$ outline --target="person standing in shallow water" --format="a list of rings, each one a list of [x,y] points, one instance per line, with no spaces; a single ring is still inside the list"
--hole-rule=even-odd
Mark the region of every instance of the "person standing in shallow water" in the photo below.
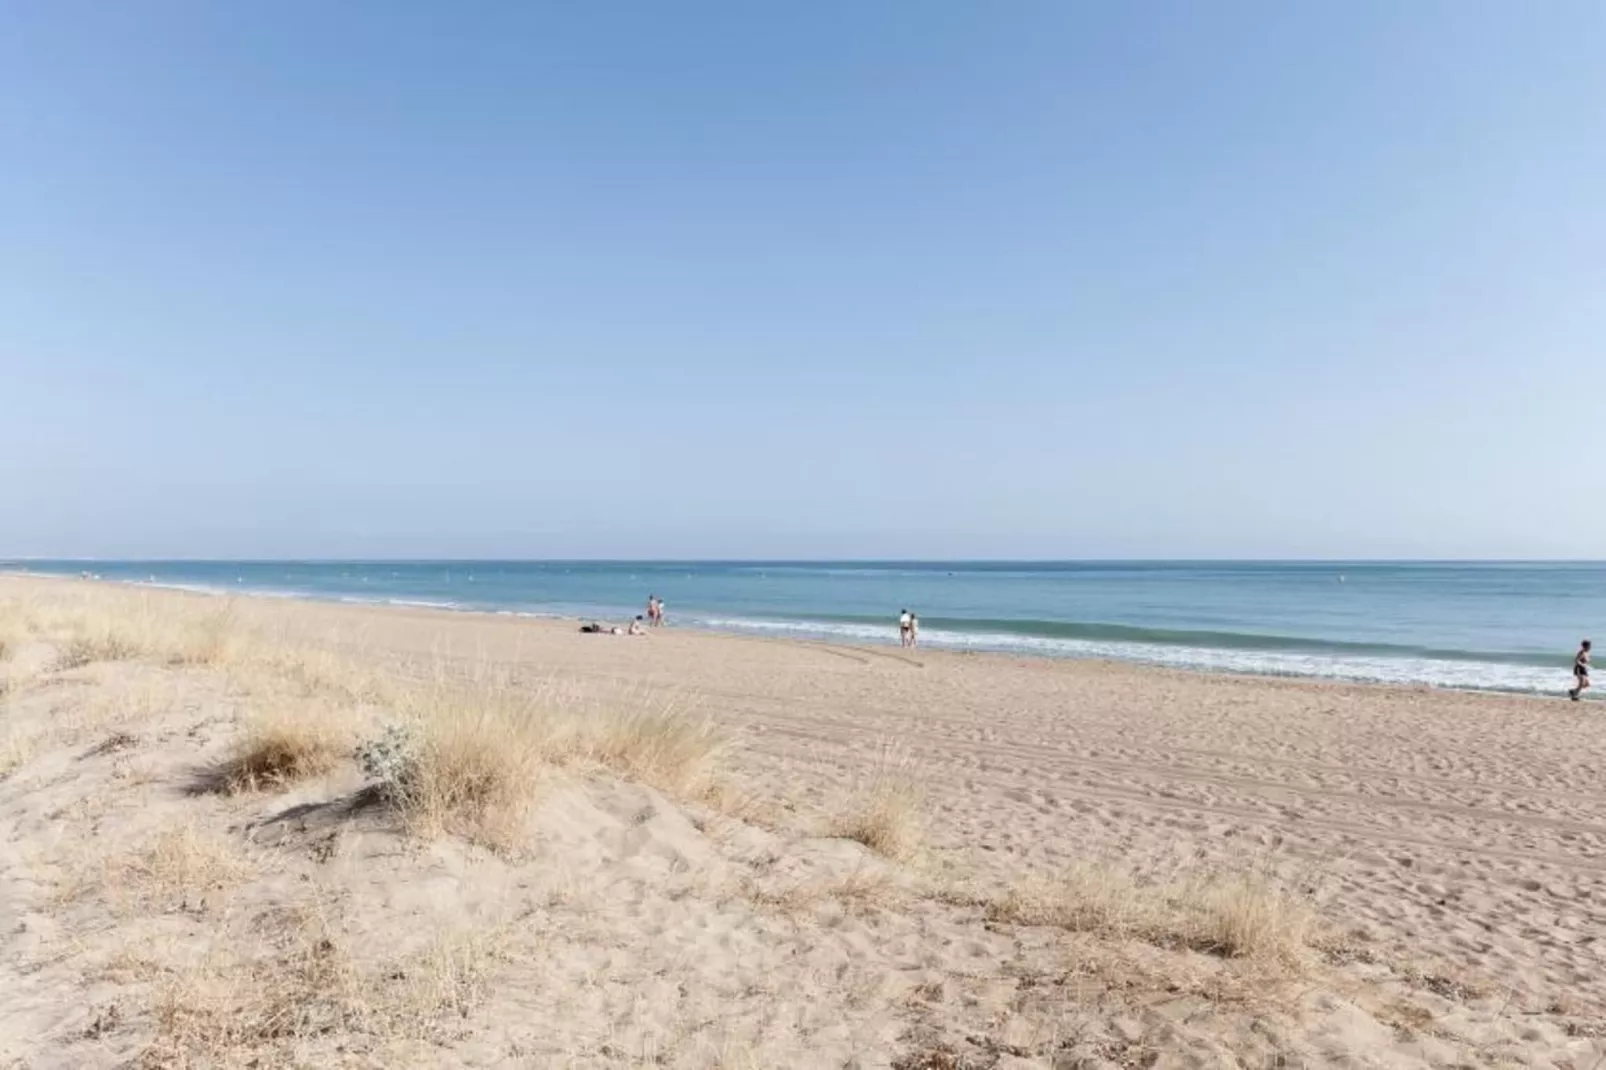
[[[905,648],[910,646],[911,635],[912,615],[906,608],[900,611],[899,622],[900,645]]]
[[[1568,692],[1570,698],[1575,701],[1580,700],[1582,693],[1590,687],[1589,672],[1592,645],[1590,640],[1586,639],[1582,642],[1573,664],[1573,672],[1575,679],[1575,687]]]

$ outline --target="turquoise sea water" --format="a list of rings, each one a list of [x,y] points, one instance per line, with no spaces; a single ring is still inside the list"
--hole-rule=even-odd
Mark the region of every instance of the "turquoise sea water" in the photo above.
[[[666,600],[671,625],[859,643],[895,643],[898,610],[908,607],[920,616],[924,646],[1053,656],[1113,658],[1195,669],[1515,691],[1558,692],[1570,685],[1569,667],[1579,639],[1594,632],[1606,638],[1606,563],[1210,563],[582,562],[444,561],[376,562],[28,561],[7,567],[201,590],[617,620],[641,612],[649,593]]]

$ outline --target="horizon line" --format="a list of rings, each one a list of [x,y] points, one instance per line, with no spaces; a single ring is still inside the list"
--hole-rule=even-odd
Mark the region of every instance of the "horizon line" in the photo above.
[[[1035,557],[923,557],[901,558],[863,557],[627,557],[592,558],[580,557],[503,557],[499,556],[441,557],[400,556],[260,557],[196,556],[160,557],[67,557],[23,556],[0,558],[0,568],[31,564],[138,564],[142,565],[211,564],[321,565],[326,564],[542,564],[619,565],[744,564],[810,565],[819,564],[905,565],[1234,564],[1606,564],[1606,558],[1540,557]]]

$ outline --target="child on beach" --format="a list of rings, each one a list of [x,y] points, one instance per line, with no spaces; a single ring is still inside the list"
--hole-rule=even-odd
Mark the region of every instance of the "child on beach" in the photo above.
[[[1573,672],[1575,679],[1575,687],[1568,692],[1570,698],[1574,701],[1579,701],[1584,690],[1590,687],[1589,673],[1591,645],[1591,640],[1585,639],[1575,657],[1573,665]]]

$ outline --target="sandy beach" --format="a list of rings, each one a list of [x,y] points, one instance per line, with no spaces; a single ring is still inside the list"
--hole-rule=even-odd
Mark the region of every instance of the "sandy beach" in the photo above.
[[[1593,703],[1177,673],[1116,664],[840,646],[662,630],[643,638],[581,635],[571,623],[474,614],[211,597],[6,575],[0,585],[9,632],[0,674],[0,1066],[432,1066],[923,1067],[1552,1066],[1592,1070],[1606,1053],[1606,726]],[[489,837],[449,822],[424,830],[362,794],[370,778],[348,754],[425,693],[475,696],[487,688],[583,722],[601,711],[649,709],[717,732],[718,752],[668,760],[644,743],[569,745],[518,810],[515,833]],[[203,781],[237,754],[253,717],[268,710],[340,727],[336,757],[306,776],[213,791]],[[252,1018],[271,999],[315,1012]],[[145,639],[107,640],[126,620],[143,621]]]

